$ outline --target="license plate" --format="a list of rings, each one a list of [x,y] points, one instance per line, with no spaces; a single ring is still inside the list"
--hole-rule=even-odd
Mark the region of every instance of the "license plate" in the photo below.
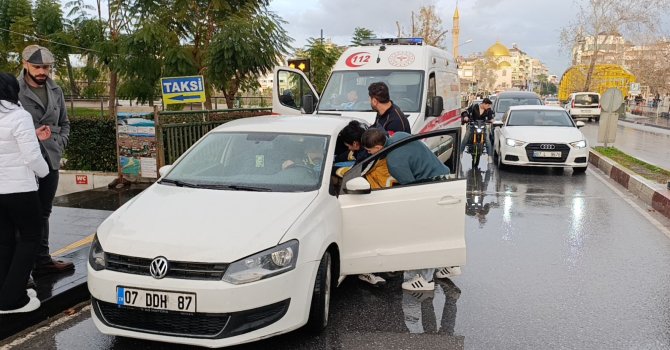
[[[533,156],[536,157],[555,158],[560,158],[562,155],[563,154],[559,151],[549,152],[551,151],[533,151]]]
[[[121,287],[117,287],[117,305],[162,310],[189,312],[196,312],[196,293],[190,293],[174,292]]]
[[[583,114],[593,114],[593,110],[587,109],[582,109],[581,112]]]

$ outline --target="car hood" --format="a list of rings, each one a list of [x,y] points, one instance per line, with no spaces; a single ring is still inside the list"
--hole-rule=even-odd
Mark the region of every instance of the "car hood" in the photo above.
[[[539,126],[512,126],[510,127],[505,127],[504,133],[506,137],[529,143],[567,143],[586,139],[578,128],[572,127]]]
[[[276,245],[295,221],[318,195],[318,191],[301,193],[259,192],[216,190],[177,187],[155,184],[118,210],[100,225],[97,232],[100,243],[106,252],[137,257],[150,258],[163,256],[170,260],[200,262],[232,262]]]

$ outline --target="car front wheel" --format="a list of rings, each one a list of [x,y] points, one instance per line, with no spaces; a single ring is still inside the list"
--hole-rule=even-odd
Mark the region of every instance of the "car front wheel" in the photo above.
[[[328,323],[330,298],[331,296],[331,279],[332,263],[330,254],[327,250],[323,256],[319,265],[315,282],[313,292],[308,321],[306,327],[311,332],[318,333],[324,329]]]

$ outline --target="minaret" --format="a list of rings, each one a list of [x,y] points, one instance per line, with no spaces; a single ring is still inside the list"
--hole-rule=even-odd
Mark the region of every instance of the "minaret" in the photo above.
[[[453,50],[453,57],[455,61],[459,55],[458,51],[459,41],[459,17],[458,4],[456,4],[456,8],[453,17],[453,27],[452,31],[453,47],[452,52]]]

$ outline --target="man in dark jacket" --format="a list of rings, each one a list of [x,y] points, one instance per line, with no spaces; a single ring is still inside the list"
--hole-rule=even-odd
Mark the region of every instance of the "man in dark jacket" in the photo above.
[[[491,108],[492,102],[489,98],[484,98],[480,104],[472,104],[467,110],[462,113],[462,123],[466,124],[470,121],[475,121],[482,120],[489,123],[494,119],[495,115]],[[470,127],[466,126],[465,136],[461,145],[460,153],[463,153],[467,144],[469,144],[472,136]],[[493,155],[492,150],[489,131],[487,127],[485,136],[486,144],[486,151],[489,157],[489,163],[491,160],[491,156]]]
[[[380,128],[386,130],[391,136],[396,132],[405,132],[411,134],[411,127],[407,118],[398,106],[391,101],[388,86],[382,82],[374,82],[368,88],[368,93],[370,98],[371,108],[377,112],[375,122],[372,126],[372,128]]]
[[[46,177],[39,179],[39,195],[42,207],[43,221],[42,237],[33,275],[41,275],[70,270],[75,267],[72,262],[53,259],[49,253],[49,218],[59,179],[59,171],[61,158],[69,137],[70,125],[66,112],[65,101],[63,91],[49,76],[55,60],[53,54],[46,48],[36,45],[30,45],[22,52],[23,68],[18,78],[20,89],[19,98],[23,108],[31,114],[43,154],[49,166],[49,173]]]

